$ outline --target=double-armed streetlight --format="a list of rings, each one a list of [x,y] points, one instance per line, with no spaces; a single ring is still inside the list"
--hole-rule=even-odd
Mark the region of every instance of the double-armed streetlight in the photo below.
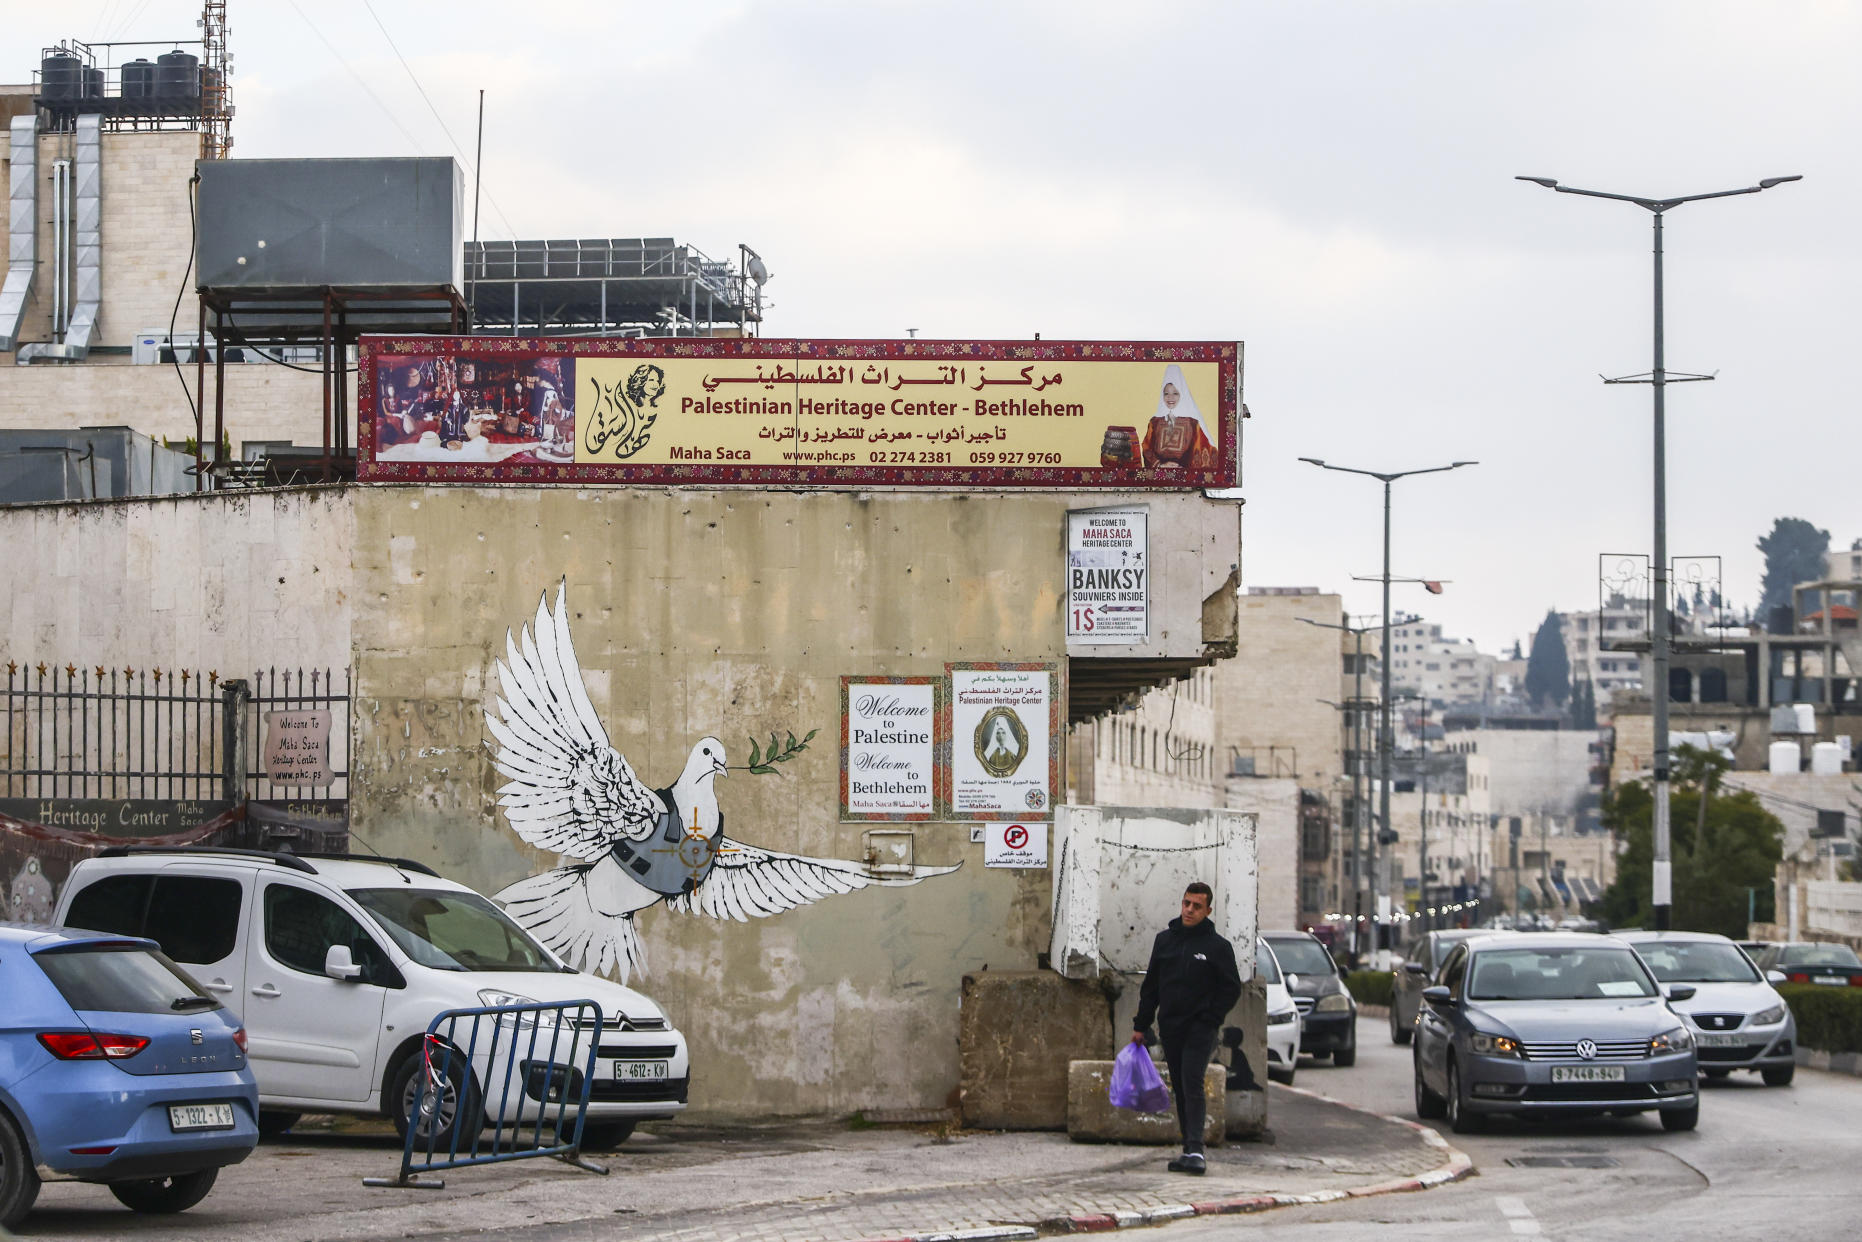
[[[1392,728],[1391,715],[1391,656],[1390,645],[1391,611],[1390,590],[1392,579],[1390,569],[1391,543],[1391,487],[1395,480],[1416,475],[1444,472],[1479,464],[1475,461],[1458,461],[1442,466],[1392,472],[1382,472],[1336,465],[1317,458],[1301,457],[1300,460],[1326,470],[1363,475],[1377,479],[1383,484],[1384,504],[1382,594],[1381,702],[1378,743],[1379,763],[1379,827],[1389,829],[1390,805]],[[1373,877],[1376,869],[1376,834],[1372,834],[1370,860]],[[1379,947],[1373,941],[1373,952]]]
[[[1653,217],[1653,368],[1648,374],[1609,379],[1605,383],[1648,383],[1653,390],[1653,517],[1651,651],[1651,689],[1653,745],[1653,827],[1652,906],[1657,930],[1669,929],[1672,900],[1671,868],[1668,679],[1671,645],[1669,613],[1665,501],[1665,387],[1669,383],[1712,379],[1712,375],[1670,374],[1665,368],[1663,260],[1663,213],[1689,202],[1757,193],[1803,177],[1792,175],[1764,179],[1748,187],[1667,198],[1655,198],[1590,190],[1563,185],[1553,178],[1522,176],[1516,178],[1562,193],[1629,202],[1650,212]]]

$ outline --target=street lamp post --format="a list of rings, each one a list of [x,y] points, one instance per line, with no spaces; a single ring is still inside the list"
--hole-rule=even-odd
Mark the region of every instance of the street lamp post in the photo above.
[[[1798,175],[1763,179],[1756,186],[1661,199],[1566,187],[1553,178],[1516,177],[1558,192],[1629,202],[1647,210],[1653,215],[1653,367],[1647,376],[1628,376],[1605,383],[1649,383],[1653,394],[1653,511],[1651,669],[1653,812],[1652,903],[1656,930],[1668,930],[1671,922],[1672,878],[1670,819],[1669,669],[1671,646],[1668,591],[1669,571],[1666,534],[1665,427],[1665,388],[1668,383],[1712,379],[1706,375],[1670,374],[1665,369],[1663,257],[1663,213],[1687,202],[1757,193],[1784,183],[1803,179]]]
[[[1383,484],[1384,504],[1382,598],[1381,698],[1379,712],[1379,829],[1389,829],[1390,769],[1392,743],[1391,698],[1390,604],[1391,486],[1398,479],[1421,474],[1444,472],[1479,463],[1472,461],[1458,461],[1442,466],[1395,472],[1381,472],[1334,465],[1317,458],[1303,457],[1299,460],[1327,470],[1363,475],[1377,479]],[[1372,833],[1370,858],[1374,884],[1378,883],[1376,836]],[[1375,890],[1373,896],[1372,925],[1376,927]],[[1373,936],[1373,953],[1379,948]]]
[[[1361,833],[1363,814],[1362,776],[1363,772],[1362,744],[1363,677],[1362,660],[1364,635],[1372,626],[1354,626],[1324,622],[1302,617],[1301,621],[1317,627],[1337,630],[1354,635],[1355,640],[1353,697],[1349,706],[1352,735],[1352,856],[1350,874],[1352,885],[1352,947],[1355,956],[1360,949],[1362,934],[1364,872]]]

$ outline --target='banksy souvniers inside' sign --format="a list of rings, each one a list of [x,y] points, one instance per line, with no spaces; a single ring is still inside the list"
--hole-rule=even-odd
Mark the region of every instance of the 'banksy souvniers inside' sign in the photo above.
[[[330,761],[330,711],[326,709],[301,709],[265,712],[264,716],[266,729],[262,765],[268,781],[278,786],[319,786],[331,784],[333,777]]]
[[[1114,644],[1143,642],[1148,632],[1148,600],[1150,589],[1147,549],[1147,510],[1074,510],[1068,513],[1068,580],[1067,641],[1084,644]]]
[[[1059,694],[1057,669],[1051,664],[952,664],[948,666],[951,767],[950,816],[960,820],[1050,820],[1058,773]]]
[[[937,813],[936,731],[941,714],[942,680],[934,677],[866,678],[842,677],[841,817],[845,820],[931,820]]]

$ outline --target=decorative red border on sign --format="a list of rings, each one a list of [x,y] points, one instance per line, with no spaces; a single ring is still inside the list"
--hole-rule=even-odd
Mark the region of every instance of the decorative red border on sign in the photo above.
[[[964,488],[1041,488],[1179,491],[1234,487],[1238,478],[1241,346],[1237,343],[821,340],[766,338],[548,338],[430,336],[408,337],[364,336],[358,349],[358,478],[365,481],[483,484],[487,483],[684,485],[701,484]],[[734,357],[821,361],[889,358],[1042,361],[1214,362],[1219,368],[1217,467],[1212,470],[1101,467],[897,468],[878,466],[781,466],[449,463],[387,462],[376,460],[376,360],[382,356],[448,356],[456,354],[497,355],[518,359],[560,356],[670,358]]]
[[[944,819],[946,802],[941,796],[948,783],[948,719],[946,715],[947,680],[939,676],[869,676],[841,675],[840,684],[839,815],[841,822],[934,822]],[[849,726],[850,711],[849,686],[856,683],[863,685],[931,685],[933,693],[932,811],[923,814],[858,812],[848,810],[850,745]]]
[[[1055,806],[1064,792],[1062,784],[1062,755],[1065,745],[1062,702],[1064,691],[1060,664],[1053,662],[947,662],[945,666],[944,719],[941,730],[945,746],[943,770],[945,782],[940,801],[946,809],[945,818],[955,822],[1055,822]],[[1024,814],[1003,812],[976,813],[959,811],[954,805],[954,679],[951,674],[958,671],[1045,671],[1049,678],[1048,804],[1041,812]]]

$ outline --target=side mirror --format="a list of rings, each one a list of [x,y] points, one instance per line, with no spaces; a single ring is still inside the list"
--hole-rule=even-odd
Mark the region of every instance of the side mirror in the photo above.
[[[1421,994],[1422,1001],[1432,1006],[1447,1005],[1451,1000],[1450,990],[1444,986],[1437,985],[1425,988]]]
[[[1690,984],[1677,983],[1666,986],[1665,992],[1669,1001],[1684,1002],[1693,998],[1697,993],[1697,988]]]
[[[1766,983],[1775,985],[1788,982],[1787,976],[1781,971],[1776,969],[1772,969],[1765,972]]]
[[[1425,967],[1419,962],[1408,961],[1403,964],[1403,969],[1404,973],[1420,977],[1426,977],[1427,972]]]
[[[1299,975],[1290,972],[1285,975],[1285,984],[1290,990],[1297,987],[1299,982]]]
[[[363,972],[361,967],[355,964],[350,948],[346,945],[337,944],[328,947],[324,964],[324,972],[328,977],[341,981],[354,981],[360,979]]]

